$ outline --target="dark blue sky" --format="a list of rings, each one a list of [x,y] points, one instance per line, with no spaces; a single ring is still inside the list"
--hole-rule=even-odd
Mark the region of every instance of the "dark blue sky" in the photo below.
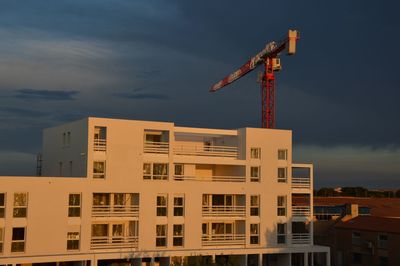
[[[80,1],[8,1],[0,0],[0,174],[33,175],[35,168],[35,155],[41,148],[41,129],[88,116],[98,116],[147,120],[174,121],[177,125],[225,128],[260,127],[260,103],[259,86],[256,82],[257,70],[216,94],[208,94],[209,87],[242,64],[264,47],[267,42],[278,39],[284,35],[290,27],[301,32],[297,55],[290,57],[282,56],[283,70],[277,74],[277,128],[293,129],[296,162],[314,162],[316,185],[361,185],[373,187],[400,187],[400,112],[399,67],[400,57],[397,48],[400,38],[399,4],[395,1],[224,1]]]

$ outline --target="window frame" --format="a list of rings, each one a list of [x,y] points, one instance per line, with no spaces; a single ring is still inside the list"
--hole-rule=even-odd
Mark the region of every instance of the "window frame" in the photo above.
[[[0,254],[4,253],[3,252],[4,246],[4,227],[0,227]]]
[[[184,224],[174,224],[173,227],[173,246],[176,247],[183,247],[184,245]],[[175,234],[176,232],[175,227],[177,226],[181,226],[181,230],[179,230],[180,234]],[[181,244],[176,244],[175,240],[180,241]]]
[[[288,155],[288,149],[278,149],[278,156],[277,154],[278,160],[283,161],[287,161]],[[282,157],[281,155],[283,154],[284,156]]]
[[[287,183],[287,167],[278,167],[277,170],[277,179],[278,183]],[[281,170],[283,169],[284,176],[282,177],[279,175],[281,174],[280,170]]]
[[[260,182],[261,178],[261,166],[250,166],[250,181],[253,182]],[[257,172],[257,175],[253,175],[253,169],[257,169],[256,174]]]
[[[0,205],[0,219],[5,218],[6,214],[6,197],[7,193],[5,193],[1,192],[0,195],[0,196],[2,195],[3,199],[3,203],[4,204]]]
[[[287,224],[285,223],[277,223],[277,228],[276,232],[277,238],[277,244],[286,244],[287,242]],[[280,232],[280,226],[283,226],[283,231],[285,232]]]
[[[260,216],[260,195],[250,195],[250,216]],[[256,198],[257,202],[257,204],[255,205],[253,205],[253,201],[252,198]]]
[[[285,195],[278,195],[277,198],[277,216],[284,217],[288,216],[287,215],[287,196]],[[283,199],[283,201],[282,202],[279,200]]]
[[[163,248],[167,247],[168,243],[167,244],[168,237],[167,239],[168,233],[168,224],[156,224],[156,248]],[[163,233],[164,230],[164,234],[160,234],[158,233]],[[160,240],[164,242],[159,242]],[[160,230],[157,228],[161,228]]]
[[[173,216],[178,217],[183,217],[185,213],[184,206],[185,208],[185,199],[184,195],[180,194],[181,195],[174,195],[174,200],[173,204],[174,204]],[[176,204],[176,199],[182,199],[182,204],[180,205]],[[177,211],[181,209],[181,214],[179,214],[179,211]]]
[[[159,217],[167,217],[168,215],[168,194],[158,194],[156,198],[156,216]],[[159,196],[161,199],[161,197],[165,199],[165,204],[161,204],[163,203],[161,201],[159,205]]]
[[[251,147],[250,150],[250,158],[253,159],[261,159],[261,148],[259,147]]]
[[[384,234],[380,233],[377,238],[378,238],[377,245],[378,243],[378,248],[383,249],[388,249],[389,236],[388,234]],[[382,237],[386,238],[387,239],[382,239]]]
[[[14,192],[13,210],[13,218],[27,218],[28,214],[28,204],[29,200],[28,196],[28,192]],[[25,194],[25,205],[16,205],[16,195],[19,194]],[[16,211],[20,209],[25,209],[25,213],[21,216],[18,216]]]
[[[67,250],[70,251],[79,251],[80,249],[80,232],[78,231],[74,231],[70,232],[67,232]],[[71,239],[70,234],[77,234],[77,238],[72,238]],[[77,242],[77,246],[76,244]]]
[[[169,178],[169,163],[167,162],[143,162],[143,180],[152,180],[167,181]],[[155,170],[157,166],[157,165],[161,165],[166,166],[166,173],[164,174],[155,174]],[[149,169],[147,169],[147,166],[149,166]],[[149,170],[150,170],[150,172],[146,171]]]
[[[68,200],[68,217],[81,217],[81,212],[82,198],[82,194],[80,193],[69,193]],[[73,205],[74,201],[71,205],[71,196],[73,196],[74,195],[79,195],[79,205]],[[77,214],[73,211],[75,210],[79,210],[79,215],[75,215]]]
[[[260,243],[260,224],[258,223],[251,223],[250,226],[250,245],[259,245]],[[254,233],[252,229],[256,228],[256,232]],[[254,241],[255,240],[257,241]]]
[[[105,179],[106,177],[106,161],[99,160],[95,160],[94,162],[93,160],[93,166],[92,170],[93,178],[96,179]],[[103,164],[103,172],[97,172],[97,169],[95,168],[95,164],[98,164],[96,163]]]
[[[11,246],[11,253],[24,253],[26,249],[26,240],[27,232],[26,227],[12,227],[12,231]],[[23,239],[14,239],[14,229],[23,229],[24,235]],[[14,250],[16,245],[20,243],[23,243],[22,248],[23,246],[23,250]]]

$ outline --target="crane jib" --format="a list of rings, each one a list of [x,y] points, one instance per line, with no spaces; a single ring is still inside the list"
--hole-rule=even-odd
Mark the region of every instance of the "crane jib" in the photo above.
[[[279,45],[274,42],[268,43],[264,49],[245,63],[244,65],[237,70],[231,74],[227,76],[217,83],[211,87],[210,92],[214,92],[244,76],[259,65],[264,63],[265,59],[268,57],[275,56],[281,51],[285,48],[286,40]]]

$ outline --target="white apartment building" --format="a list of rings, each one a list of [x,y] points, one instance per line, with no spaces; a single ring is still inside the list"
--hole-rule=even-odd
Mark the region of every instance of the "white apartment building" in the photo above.
[[[0,265],[206,265],[214,262],[223,265],[329,265],[329,248],[313,245],[313,194],[313,168],[311,164],[292,163],[292,132],[288,130],[249,128],[230,130],[178,127],[172,123],[96,118],[91,117],[44,130],[41,176],[31,177],[0,176]]]

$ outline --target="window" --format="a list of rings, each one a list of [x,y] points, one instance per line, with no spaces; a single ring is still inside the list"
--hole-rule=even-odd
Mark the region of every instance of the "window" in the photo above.
[[[168,199],[167,195],[158,195],[157,198],[157,204],[156,215],[159,216],[167,216],[167,205]]]
[[[148,180],[152,179],[155,180],[168,180],[168,164],[166,163],[144,163],[143,166],[143,179]]]
[[[259,195],[251,195],[250,198],[250,215],[253,216],[259,216],[259,210],[260,204],[259,199],[260,199]]]
[[[352,244],[355,245],[361,245],[361,236],[360,232],[357,231],[353,231],[352,234]]]
[[[105,178],[105,162],[103,161],[94,161],[93,164],[93,178]]]
[[[251,148],[250,153],[250,157],[253,159],[260,159],[261,157],[261,148]]]
[[[173,246],[183,246],[184,230],[184,225],[182,224],[176,224],[174,225],[173,226]]]
[[[0,218],[4,218],[5,216],[5,193],[0,193]]]
[[[12,235],[11,252],[24,252],[25,250],[25,228],[23,227],[17,227],[12,229]]]
[[[287,150],[285,149],[279,149],[278,152],[278,160],[287,160]]]
[[[109,206],[110,204],[110,194],[108,193],[94,193],[93,196],[93,206]],[[105,208],[100,208],[101,211],[101,209],[105,210]]]
[[[3,253],[3,248],[4,236],[3,238],[4,232],[4,228],[0,228],[0,254]]]
[[[153,166],[153,180],[167,180],[168,178],[168,164],[164,163],[154,163]]]
[[[67,250],[79,250],[79,246],[80,236],[79,232],[68,232],[67,235]]]
[[[260,180],[260,167],[258,166],[254,167],[253,165],[250,169],[250,174],[251,178],[250,181],[253,182],[259,182]]]
[[[167,245],[167,225],[165,224],[161,225],[156,225],[156,247],[166,247]]]
[[[287,175],[287,168],[278,168],[278,182],[282,183],[286,183]]]
[[[389,261],[388,257],[380,256],[379,257],[379,266],[389,266]]]
[[[259,244],[259,224],[250,224],[250,244]]]
[[[69,194],[69,204],[68,213],[68,217],[80,217],[81,205],[81,195],[79,194]]]
[[[286,216],[286,196],[278,196],[277,199],[277,215],[280,216]]]
[[[14,193],[14,202],[13,217],[19,218],[22,217],[27,217],[28,198],[28,193]]]
[[[63,135],[63,139],[62,137],[63,142],[63,146],[66,146],[66,134],[64,131]]]
[[[219,234],[232,235],[233,233],[233,223],[212,223],[211,230],[212,230],[212,234],[215,235]]]
[[[378,237],[378,248],[385,249],[389,248],[388,247],[388,235],[384,234],[379,234]]]
[[[285,244],[286,242],[286,224],[284,223],[278,223],[277,226],[277,243],[280,244]]]
[[[182,164],[175,164],[174,167],[175,168],[174,171],[174,175],[177,176],[183,176],[184,174],[184,165]]]
[[[105,239],[103,238],[108,237],[108,224],[92,224],[92,238],[97,239],[95,238],[101,239]]]
[[[175,196],[174,199],[174,216],[184,216],[184,196]]]

